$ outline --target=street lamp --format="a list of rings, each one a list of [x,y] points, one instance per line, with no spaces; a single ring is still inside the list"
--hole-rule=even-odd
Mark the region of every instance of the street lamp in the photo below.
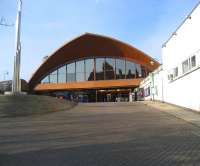
[[[21,54],[21,43],[20,39],[21,35],[21,21],[22,5],[22,0],[17,0],[18,9],[17,13],[16,24],[16,39],[15,41],[16,53],[14,57],[14,71],[13,75],[12,90],[13,94],[20,93],[21,91],[21,87],[20,74],[20,70]]]

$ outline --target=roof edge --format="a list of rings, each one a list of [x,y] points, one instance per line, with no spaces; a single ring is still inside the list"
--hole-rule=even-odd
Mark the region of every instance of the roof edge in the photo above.
[[[174,35],[177,35],[177,31],[181,28],[188,19],[191,19],[191,16],[193,13],[197,8],[200,4],[200,1],[199,1],[192,10],[187,16],[176,29],[170,36],[162,45],[162,49],[164,47],[166,47],[167,43],[171,40]]]

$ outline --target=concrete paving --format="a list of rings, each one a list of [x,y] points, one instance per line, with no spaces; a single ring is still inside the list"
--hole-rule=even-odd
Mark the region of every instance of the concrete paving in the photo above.
[[[109,103],[87,104],[80,104],[69,111],[58,112],[49,114],[24,117],[0,117],[0,166],[144,166],[166,166],[177,165],[191,166],[199,165],[200,161],[200,130],[199,126],[169,112],[170,110],[177,111],[181,111],[179,107],[167,108],[169,105],[157,103],[152,104],[144,102],[136,103]],[[200,114],[187,112],[191,119],[199,118]]]

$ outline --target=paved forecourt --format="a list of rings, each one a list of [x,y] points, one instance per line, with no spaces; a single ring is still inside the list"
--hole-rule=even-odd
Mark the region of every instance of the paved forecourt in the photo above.
[[[53,166],[57,165],[62,166],[112,166],[144,166],[142,165],[151,166],[188,165],[198,165],[200,162],[200,128],[196,125],[176,116],[172,112],[181,111],[180,108],[172,107],[168,110],[165,104],[157,106],[144,102],[136,103],[109,103],[87,104],[80,104],[68,111],[64,111],[42,115],[38,115],[23,117],[0,117],[0,165],[3,166],[33,166],[37,165],[48,166]],[[190,116],[200,117],[200,115],[192,112]]]

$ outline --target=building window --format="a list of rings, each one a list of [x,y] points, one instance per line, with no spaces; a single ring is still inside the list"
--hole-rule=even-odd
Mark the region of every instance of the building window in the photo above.
[[[56,70],[50,74],[50,83],[57,83],[57,70]]]
[[[128,79],[132,79],[136,78],[136,67],[135,63],[128,61],[126,63],[126,78]]]
[[[177,67],[175,68],[174,68],[173,72],[173,76],[174,78],[178,77],[178,67]]]
[[[191,57],[191,68],[196,67],[196,56],[195,55]]]
[[[189,70],[189,60],[188,59],[186,60],[182,63],[182,70],[183,74],[187,73]]]
[[[86,59],[85,62],[85,80],[88,81],[94,80],[94,59]]]
[[[145,67],[143,66],[141,66],[142,78],[148,77],[147,76],[147,71]]]
[[[72,64],[68,64],[67,67],[67,82],[75,82],[76,80],[75,66],[75,63],[70,63]]]
[[[58,71],[58,83],[66,83],[66,65],[64,66],[59,68]]]
[[[105,80],[111,80],[115,79],[115,59],[111,58],[106,58],[106,60],[104,64],[105,74]]]
[[[142,77],[142,73],[141,66],[140,64],[136,64],[136,78],[141,78]]]
[[[145,89],[144,92],[144,96],[146,97],[150,96],[150,87],[149,87]]]
[[[96,80],[104,80],[104,77],[105,73],[104,75],[105,67],[105,58],[96,58]]]
[[[109,57],[100,58],[84,59],[79,61],[75,61],[59,68],[41,81],[41,83],[61,83],[74,82],[91,81],[96,79],[97,80],[106,80],[125,79],[133,79],[142,77],[146,77],[145,76],[147,72],[147,69],[139,64],[129,61],[124,60],[126,59],[117,59]]]
[[[125,79],[126,72],[125,67],[125,60],[120,59],[116,59],[116,79]]]
[[[84,60],[76,62],[76,81],[79,82],[86,80],[85,79],[85,67]]]
[[[41,82],[42,84],[46,84],[49,83],[49,75],[45,77]]]

